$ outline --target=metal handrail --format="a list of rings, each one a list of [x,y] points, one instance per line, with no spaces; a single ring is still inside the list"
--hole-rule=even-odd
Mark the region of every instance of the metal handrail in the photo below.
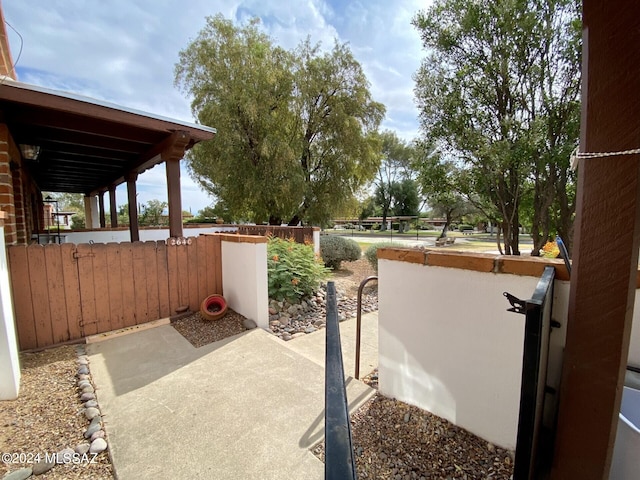
[[[357,480],[356,471],[344,376],[344,371],[340,338],[336,292],[334,282],[330,281],[327,285],[325,375],[325,480]]]
[[[361,309],[362,297],[362,293],[365,285],[372,280],[378,280],[378,276],[369,276],[363,280],[360,284],[358,289],[357,302],[357,314],[356,337],[355,367],[355,379],[359,381],[360,365],[360,355],[361,333],[361,318],[362,314]]]

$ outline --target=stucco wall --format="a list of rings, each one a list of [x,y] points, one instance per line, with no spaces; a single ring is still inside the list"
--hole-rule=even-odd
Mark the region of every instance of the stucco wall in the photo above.
[[[267,263],[267,240],[265,236],[221,235],[223,294],[230,308],[250,319],[254,320],[259,328],[268,329],[268,296]]]
[[[103,230],[71,231],[61,230],[61,234],[64,238],[64,242],[77,244],[93,242],[98,243],[121,242],[130,242],[130,233],[128,229],[123,229],[113,230],[105,229]],[[185,237],[195,237],[204,233],[227,232],[233,232],[237,231],[237,227],[233,226],[212,226],[208,227],[189,228],[185,227],[183,231]],[[143,229],[139,229],[140,241],[159,241],[169,239],[169,229]]]
[[[20,372],[19,359],[13,308],[7,263],[4,232],[4,227],[0,226],[0,400],[9,400],[17,398],[19,390]]]

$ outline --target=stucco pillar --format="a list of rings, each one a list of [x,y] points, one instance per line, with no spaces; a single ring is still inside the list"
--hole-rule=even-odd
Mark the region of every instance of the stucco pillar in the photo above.
[[[84,196],[85,218],[85,227],[91,229],[96,229],[100,227],[100,220],[98,206],[98,201],[97,196]]]
[[[0,400],[11,400],[17,398],[19,392],[20,376],[20,370],[17,339],[12,299],[10,285],[6,252],[3,221],[9,216],[4,212],[0,212]]]

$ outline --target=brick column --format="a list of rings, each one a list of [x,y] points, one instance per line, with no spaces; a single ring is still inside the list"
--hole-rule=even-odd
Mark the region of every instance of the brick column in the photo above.
[[[28,239],[27,235],[26,212],[25,203],[26,205],[26,200],[23,189],[23,177],[21,169],[15,169],[11,171],[12,177],[14,199],[15,217],[16,227],[17,243],[22,244],[27,243]]]
[[[14,192],[11,168],[10,167],[9,142],[9,134],[6,125],[0,125],[0,209],[8,214],[5,220],[5,241],[8,245],[17,243],[16,215],[14,201]]]

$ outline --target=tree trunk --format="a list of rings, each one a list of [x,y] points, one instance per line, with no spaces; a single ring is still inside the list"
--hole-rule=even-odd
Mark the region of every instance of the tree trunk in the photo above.
[[[271,215],[269,218],[269,225],[275,225],[280,226],[282,223],[282,219],[279,217],[278,217]]]

